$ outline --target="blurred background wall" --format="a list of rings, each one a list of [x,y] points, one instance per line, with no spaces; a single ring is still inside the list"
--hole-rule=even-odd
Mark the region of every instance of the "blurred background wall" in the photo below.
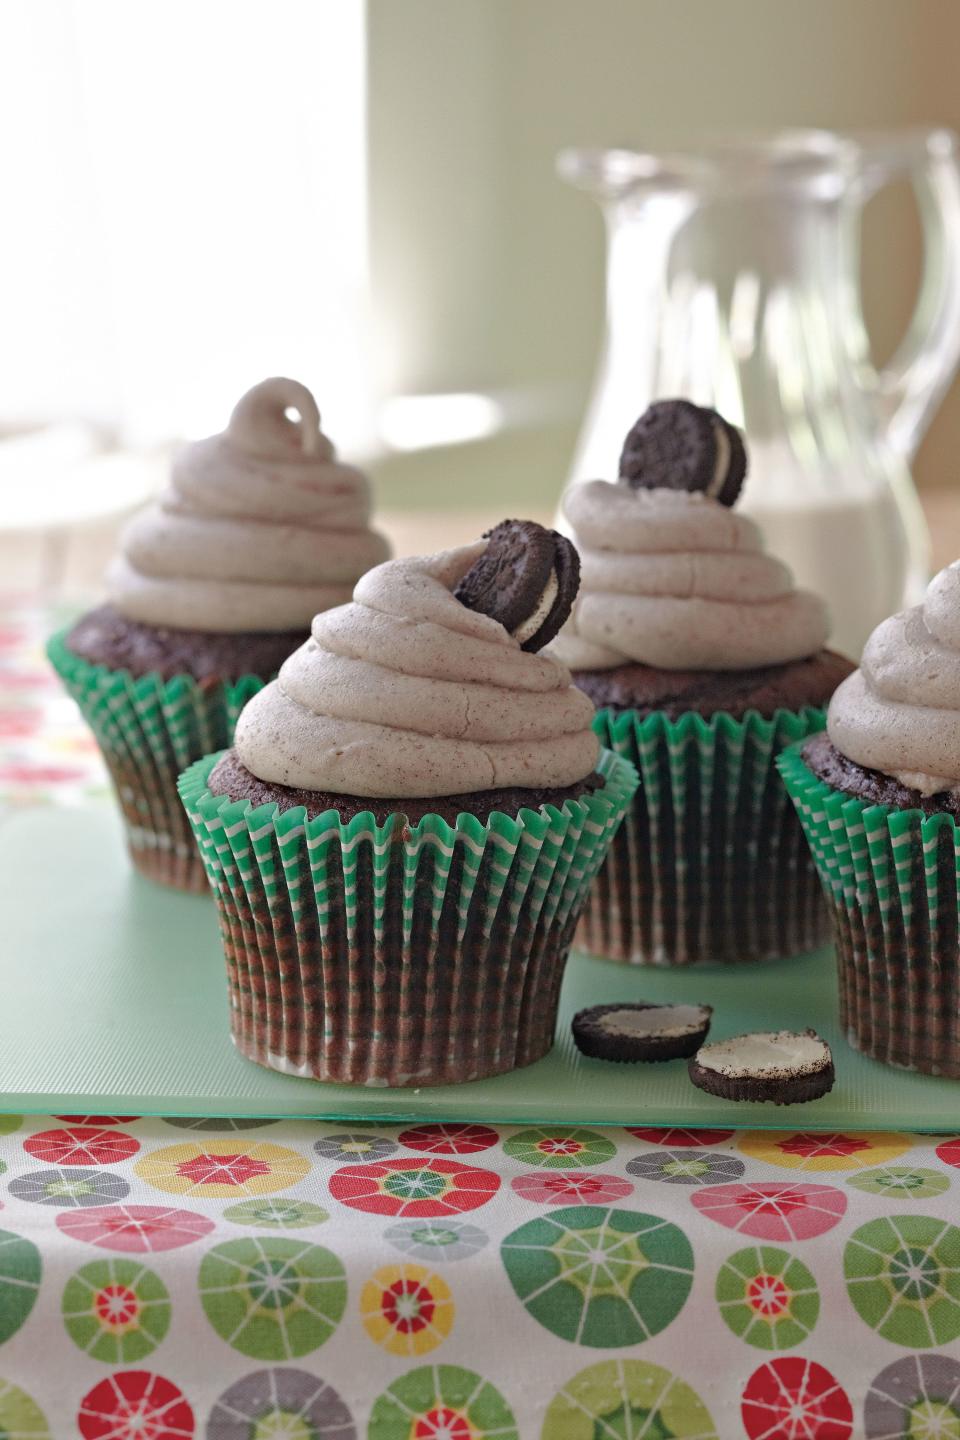
[[[951,0],[453,0],[121,0],[4,0],[0,14],[0,198],[0,563],[9,577],[35,580],[37,549],[49,575],[79,551],[82,503],[100,486],[104,503],[87,508],[78,585],[97,579],[124,507],[161,481],[175,441],[221,428],[239,391],[268,373],[290,372],[316,388],[326,424],[347,455],[369,463],[398,546],[434,543],[431,514],[462,512],[450,538],[503,511],[549,515],[563,484],[598,354],[603,316],[603,231],[598,208],[555,178],[556,152],[568,145],[672,146],[703,134],[790,127],[960,126],[960,4]],[[909,192],[896,188],[869,206],[863,285],[878,360],[889,354],[911,311],[919,268],[919,226]],[[960,449],[960,390],[955,384],[915,465],[919,484],[951,493]],[[105,465],[148,450],[156,463],[151,474]],[[36,517],[56,512],[52,544]]]
[[[488,390],[505,395],[518,427],[481,445],[388,458],[380,466],[386,502],[430,505],[441,483],[452,492],[483,484],[485,494],[508,502],[549,503],[560,488],[596,361],[603,317],[603,233],[598,209],[555,178],[555,154],[569,144],[668,146],[698,135],[793,126],[839,128],[947,125],[960,129],[960,5],[951,0],[574,0],[368,0],[371,267],[378,381],[386,392]],[[919,228],[908,186],[890,188],[867,207],[863,279],[866,311],[878,360],[888,357],[911,311],[919,269]],[[921,450],[914,473],[923,486],[955,484],[960,466],[960,388],[955,384]]]

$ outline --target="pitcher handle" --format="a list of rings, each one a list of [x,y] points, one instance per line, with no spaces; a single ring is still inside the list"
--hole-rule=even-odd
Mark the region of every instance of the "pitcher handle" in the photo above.
[[[920,290],[908,331],[888,365],[879,374],[879,395],[889,444],[908,459],[912,458],[960,362],[960,165],[957,136],[946,128],[925,133],[893,137],[887,149],[876,136],[884,183],[898,174],[908,173],[913,181],[923,227],[926,254]]]

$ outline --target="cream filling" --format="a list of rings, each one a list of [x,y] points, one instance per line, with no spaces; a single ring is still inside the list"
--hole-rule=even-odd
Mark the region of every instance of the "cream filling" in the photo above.
[[[931,796],[939,793],[955,791],[959,788],[955,779],[947,777],[933,775],[920,771],[891,772],[892,778],[908,789],[915,790],[925,797]]]
[[[786,1031],[742,1035],[708,1045],[700,1049],[694,1060],[703,1068],[729,1077],[746,1076],[771,1076],[786,1073],[793,1075],[813,1072],[824,1067],[832,1057],[827,1043],[814,1035]]]
[[[554,568],[532,614],[521,625],[511,632],[513,636],[521,646],[537,632],[548,616],[556,601],[559,589],[559,583],[556,571]]]
[[[641,1010],[627,1008],[613,1010],[601,1017],[599,1023],[604,1029],[631,1037],[640,1038],[655,1036],[665,1038],[682,1035],[700,1030],[709,1020],[711,1012],[709,1007],[694,1005],[656,1006]]]
[[[713,428],[717,454],[713,477],[705,492],[709,497],[715,497],[722,488],[727,477],[731,455],[731,442],[724,426],[719,422],[714,422]]]

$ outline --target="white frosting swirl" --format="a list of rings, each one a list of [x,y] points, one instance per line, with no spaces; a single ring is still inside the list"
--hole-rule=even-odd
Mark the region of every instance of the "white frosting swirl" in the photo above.
[[[242,763],[260,779],[299,788],[368,797],[420,798],[504,787],[544,788],[569,786],[592,773],[600,746],[591,729],[594,708],[557,659],[525,651],[498,621],[466,608],[450,592],[487,546],[482,542],[432,556],[393,560],[370,571],[356,585],[353,602],[315,617],[310,639],[283,664],[277,679],[252,698],[240,715],[234,742]]]
[[[563,508],[581,555],[581,590],[570,619],[551,648],[568,666],[579,669],[609,669],[631,661],[669,669],[738,670],[786,662],[813,654],[825,644],[829,628],[825,606],[815,595],[796,589],[788,567],[763,551],[761,532],[751,520],[703,494],[663,489],[648,490],[596,481],[574,486],[565,497]]]
[[[224,433],[185,447],[174,461],[171,486],[157,503],[138,515],[123,531],[120,551],[107,572],[109,599],[126,616],[151,625],[224,632],[306,630],[314,613],[348,601],[356,578],[390,554],[386,539],[369,528],[370,486],[361,471],[337,461],[332,444],[320,430],[320,417],[312,393],[295,381],[275,377],[256,386],[240,400]],[[299,421],[287,418],[289,408],[298,411]]]
[[[882,772],[925,795],[960,789],[960,562],[956,562],[933,578],[921,605],[892,616],[875,629],[865,647],[859,669],[842,682],[830,702],[827,727],[831,742],[843,755],[861,765]]]

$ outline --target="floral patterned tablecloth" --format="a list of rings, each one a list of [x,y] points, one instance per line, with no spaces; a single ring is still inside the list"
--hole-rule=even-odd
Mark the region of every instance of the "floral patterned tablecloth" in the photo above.
[[[711,1440],[960,1440],[960,1136],[848,1133],[513,1127],[0,1115],[0,1436],[5,1440],[321,1440]],[[0,615],[0,807],[84,800],[105,789],[95,749],[43,664],[40,636],[50,623],[44,612],[20,605]],[[802,1128],[802,1110],[784,1116]]]

